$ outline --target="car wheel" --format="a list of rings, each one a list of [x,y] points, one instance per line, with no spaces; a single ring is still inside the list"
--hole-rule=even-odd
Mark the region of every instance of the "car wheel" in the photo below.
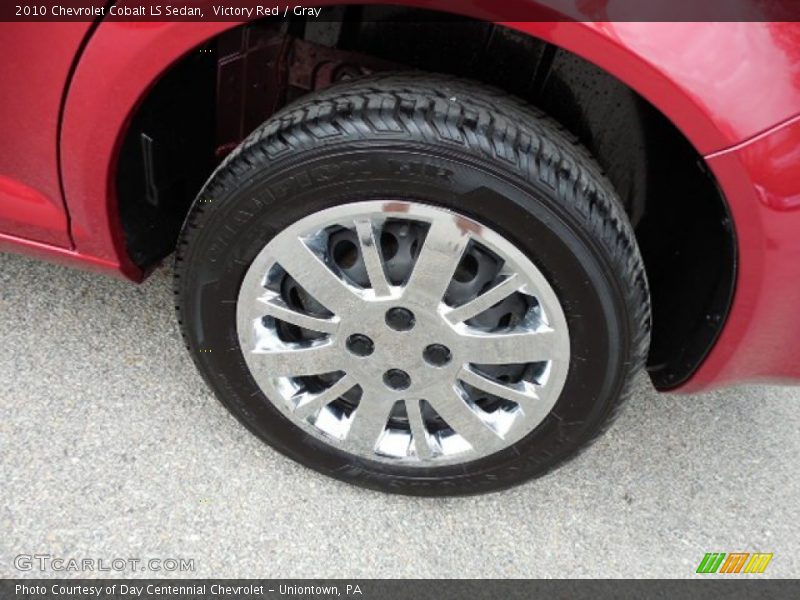
[[[325,474],[369,488],[418,495],[470,494],[505,488],[546,472],[592,440],[609,423],[642,365],[649,345],[650,315],[646,277],[634,236],[615,192],[589,154],[549,117],[505,94],[474,82],[423,74],[390,74],[339,84],[290,105],[258,128],[220,165],[197,198],[182,232],[176,259],[177,308],[186,343],[201,373],[226,407],[253,432],[282,453]]]

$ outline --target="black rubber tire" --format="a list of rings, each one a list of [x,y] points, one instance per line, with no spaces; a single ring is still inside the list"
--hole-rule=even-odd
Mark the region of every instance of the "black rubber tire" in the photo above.
[[[384,75],[343,83],[306,97],[276,114],[248,137],[216,170],[194,203],[180,237],[175,268],[177,308],[185,341],[199,370],[225,406],[253,432],[282,453],[322,473],[368,488],[414,495],[463,495],[503,489],[548,471],[595,438],[607,426],[630,391],[633,377],[643,365],[649,344],[650,320],[649,297],[643,264],[631,228],[615,192],[589,154],[563,128],[537,110],[497,90],[476,83],[443,76],[411,73]],[[276,233],[308,214],[340,203],[379,198],[411,199],[451,208],[484,223],[517,244],[545,274],[563,305],[570,331],[571,359],[566,385],[551,413],[532,433],[505,450],[466,464],[420,470],[355,458],[304,433],[273,408],[253,380],[240,350],[236,330],[236,300],[241,282],[253,258]]]

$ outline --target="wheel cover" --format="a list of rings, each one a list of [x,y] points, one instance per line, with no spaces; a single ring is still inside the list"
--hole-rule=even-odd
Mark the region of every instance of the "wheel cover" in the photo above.
[[[430,467],[472,461],[500,451],[532,432],[549,414],[564,387],[570,360],[569,334],[564,312],[554,291],[537,267],[507,239],[480,223],[449,210],[416,202],[368,201],[341,205],[306,216],[276,235],[254,259],[243,280],[237,300],[237,325],[240,347],[253,378],[265,395],[292,423],[327,444],[358,457],[405,466]]]

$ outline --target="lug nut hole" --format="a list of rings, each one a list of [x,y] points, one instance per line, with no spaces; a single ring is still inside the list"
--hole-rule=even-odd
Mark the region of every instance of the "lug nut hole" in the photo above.
[[[346,346],[349,351],[356,356],[365,357],[371,355],[374,351],[374,342],[368,336],[361,334],[353,334],[348,337],[346,341]]]
[[[451,351],[445,346],[441,344],[431,344],[426,347],[423,352],[423,357],[428,364],[437,367],[442,367],[448,364],[452,359]]]
[[[409,374],[402,370],[398,369],[390,369],[384,373],[383,380],[388,387],[394,390],[405,390],[411,385],[411,379]]]
[[[386,324],[392,329],[396,331],[407,331],[413,328],[415,324],[415,316],[410,310],[400,307],[395,307],[388,310],[385,317]]]

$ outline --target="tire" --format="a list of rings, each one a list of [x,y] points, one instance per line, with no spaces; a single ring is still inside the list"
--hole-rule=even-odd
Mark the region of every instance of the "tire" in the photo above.
[[[324,474],[364,487],[410,495],[465,495],[500,490],[545,473],[588,444],[606,428],[631,390],[633,377],[642,368],[649,347],[650,311],[646,276],[633,233],[615,191],[592,158],[564,129],[539,111],[493,88],[445,76],[412,73],[382,75],[339,84],[304,98],[282,110],[257,129],[218,167],[192,206],[181,235],[176,256],[175,291],[183,337],[197,367],[223,404],[256,435],[285,455]],[[415,430],[409,400],[394,405],[382,437],[395,432],[408,446],[396,456],[377,453],[378,441],[361,453],[344,449],[325,432],[293,419],[284,402],[264,393],[280,389],[275,370],[250,368],[261,357],[243,344],[249,327],[266,328],[264,344],[299,344],[296,348],[315,347],[317,337],[292,338],[280,320],[253,321],[244,299],[258,267],[300,223],[352,210],[391,210],[394,202],[423,221],[397,221],[426,241],[446,214],[481,240],[465,250],[487,260],[496,273],[519,266],[525,277],[543,277],[540,296],[514,295],[519,314],[496,326],[473,325],[480,335],[505,335],[531,323],[529,314],[547,315],[531,327],[564,323],[563,381],[557,381],[561,360],[502,364],[488,375],[470,361],[459,368],[473,368],[497,383],[496,373],[506,368],[540,375],[515,375],[515,389],[554,391],[549,408],[534,425],[532,411],[491,394],[469,404],[483,421],[509,419],[526,424],[494,445],[469,440],[493,439],[482,430],[463,436],[433,404],[418,406],[426,433]],[[363,399],[350,402],[344,395],[323,409],[339,418],[332,432],[376,395],[366,383],[354,389]],[[284,302],[280,285],[297,283],[274,262],[270,276],[259,272],[258,286],[278,285],[277,302]],[[305,280],[294,297],[295,310],[335,320],[322,304],[303,299]],[[379,254],[386,279],[391,279],[384,234],[395,222],[391,216],[380,225]],[[383,379],[393,391],[430,373],[414,366],[407,371],[408,381]],[[319,393],[321,380],[313,375],[313,383],[297,383],[287,395]],[[333,255],[325,254],[329,269],[351,285],[355,281]],[[316,233],[329,247],[335,236],[353,233],[333,226]],[[412,287],[414,262],[409,273],[390,283]],[[336,347],[351,352],[364,350],[349,338]],[[392,349],[399,358],[414,344],[400,341]],[[369,378],[387,365],[377,362],[363,376]],[[433,327],[426,314],[415,335]],[[467,396],[476,391],[459,380],[455,384]],[[443,273],[448,295],[456,283]],[[365,245],[358,257],[368,268]],[[329,289],[308,281],[320,294]],[[287,253],[279,260],[293,261],[296,254]],[[519,351],[528,359],[530,345]],[[544,329],[524,330],[529,336]],[[300,376],[286,381],[307,382]]]

